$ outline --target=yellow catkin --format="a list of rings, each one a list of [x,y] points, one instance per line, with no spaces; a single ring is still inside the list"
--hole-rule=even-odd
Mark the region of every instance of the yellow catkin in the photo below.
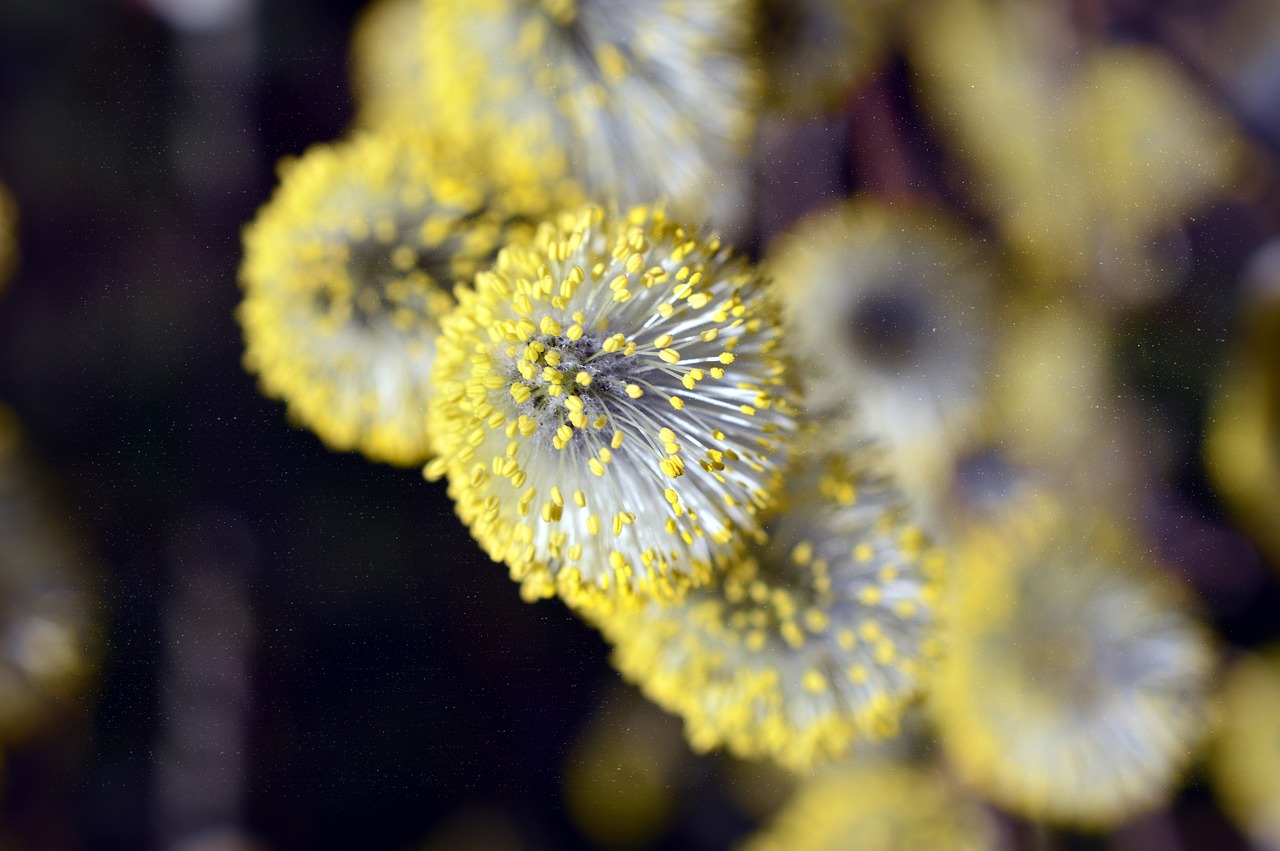
[[[508,564],[530,598],[559,592],[572,606],[602,610],[652,599],[675,600],[741,549],[743,535],[758,532],[757,514],[775,499],[786,449],[783,436],[794,430],[794,407],[783,379],[776,310],[757,271],[730,250],[650,208],[635,208],[615,219],[590,206],[542,224],[533,240],[504,248],[491,271],[477,276],[474,288],[460,288],[458,308],[443,319],[427,422],[441,460],[427,469],[429,477],[446,476],[459,514],[491,557]],[[675,271],[687,264],[701,275],[700,286],[736,315],[679,301]],[[551,493],[574,494],[554,525],[531,509],[528,520],[518,511],[523,492]],[[717,355],[732,343],[738,356],[721,380],[708,379],[695,364]],[[765,402],[745,426],[735,406],[747,398]],[[634,295],[623,304],[601,296],[621,280]],[[542,281],[574,281],[570,298]],[[492,470],[500,458],[499,476],[474,477],[473,469]],[[716,342],[701,342],[703,328],[717,328]],[[687,407],[675,408],[669,402],[678,387]],[[672,357],[660,343],[680,343],[680,356]],[[503,473],[509,460],[519,469],[520,481]],[[677,481],[681,494],[674,504],[665,495]],[[695,372],[703,377],[688,391],[683,380]],[[633,267],[641,270],[649,284],[635,284]]]
[[[1019,496],[987,526],[976,525],[960,545],[942,662],[930,701],[946,751],[961,775],[1004,806],[1030,818],[1102,830],[1164,803],[1174,791],[1180,773],[1207,730],[1207,689],[1215,660],[1204,629],[1134,543],[1134,535],[1082,511],[1066,511],[1055,496],[1033,493]]]
[[[713,584],[690,592],[682,603],[622,611],[594,620],[615,646],[613,662],[654,701],[684,718],[689,741],[699,750],[722,746],[744,758],[770,758],[797,771],[843,755],[859,740],[878,740],[895,731],[905,706],[923,690],[922,673],[930,667],[925,647],[937,634],[935,600],[943,578],[941,556],[926,545],[907,551],[900,546],[910,522],[893,487],[869,470],[869,456],[807,459],[791,472],[785,498],[762,538]],[[855,544],[868,547],[869,557],[861,562],[851,557]],[[852,502],[839,497],[856,484],[860,497]],[[890,564],[897,569],[886,582],[882,569]],[[898,604],[912,603],[906,616]]]
[[[488,265],[502,240],[515,239],[525,228],[514,220],[545,211],[546,199],[529,192],[511,191],[480,182],[469,156],[432,137],[407,132],[356,135],[349,141],[315,147],[281,167],[281,185],[245,231],[240,280],[245,295],[237,314],[245,336],[245,366],[259,377],[264,394],[286,401],[292,419],[314,431],[331,449],[361,451],[374,460],[408,465],[421,463],[432,454],[424,410],[433,389],[429,377],[440,316],[453,306],[452,286]],[[498,407],[478,410],[500,427],[506,424]],[[481,385],[492,377],[476,376]]]
[[[670,211],[696,221],[731,215],[725,185],[741,172],[741,161],[753,132],[762,79],[754,62],[749,0],[700,0],[699,4],[575,0],[573,4],[509,0],[438,0],[431,5],[432,21],[420,46],[424,65],[421,110],[465,139],[494,140],[500,152],[496,160],[504,170],[553,180],[564,174],[585,185],[590,196],[615,199],[624,206],[665,198]],[[642,245],[618,270],[633,274],[650,268]],[[613,293],[622,304],[646,285],[638,277]],[[560,14],[552,6],[574,7],[573,15]],[[650,282],[674,268],[647,277]]]

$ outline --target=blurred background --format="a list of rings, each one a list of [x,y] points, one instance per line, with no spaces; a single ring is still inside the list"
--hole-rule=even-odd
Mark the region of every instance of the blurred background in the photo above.
[[[20,262],[0,304],[0,396],[51,525],[44,542],[75,568],[57,580],[77,598],[76,687],[48,699],[1,736],[0,849],[420,849],[732,848],[785,801],[790,782],[781,772],[688,752],[678,722],[645,702],[610,668],[605,643],[559,604],[523,604],[502,568],[489,563],[454,517],[441,482],[328,449],[288,420],[241,367],[243,344],[235,316],[241,228],[273,191],[277,160],[344,134],[354,118],[348,50],[360,0],[0,0],[0,173],[17,206]],[[1238,524],[1211,485],[1201,456],[1212,402],[1244,335],[1243,282],[1255,251],[1280,233],[1280,5],[1268,0],[1079,0],[1071,6],[1081,39],[1149,45],[1162,52],[1249,147],[1242,175],[1152,240],[1156,283],[1140,291],[1085,296],[1108,315],[1106,354],[1132,418],[1147,477],[1132,506],[1158,553],[1197,595],[1226,645],[1250,649],[1280,637],[1280,582],[1259,535]],[[741,241],[756,258],[797,218],[855,190],[887,198],[931,198],[992,243],[1018,254],[994,203],[971,190],[982,170],[954,152],[928,86],[926,42],[904,25],[875,34],[881,49],[821,118],[767,114],[756,135],[752,209]],[[1169,811],[1108,836],[1046,836],[1009,817],[1002,822],[1009,848],[1248,849],[1196,772]],[[9,619],[22,619],[21,583],[12,582]]]

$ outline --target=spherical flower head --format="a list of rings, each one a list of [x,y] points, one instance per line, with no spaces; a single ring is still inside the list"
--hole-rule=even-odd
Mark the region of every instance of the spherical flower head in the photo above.
[[[771,249],[764,266],[776,281],[794,355],[804,363],[806,405],[812,415],[847,425],[827,432],[833,442],[851,447],[868,435],[881,441],[897,481],[912,497],[929,493],[947,478],[954,453],[970,438],[980,410],[988,355],[993,271],[972,248],[973,239],[938,213],[892,207],[864,197],[807,217]]]
[[[514,213],[486,185],[472,164],[425,137],[401,134],[360,135],[347,142],[317,146],[283,168],[281,186],[244,233],[245,253],[241,274],[244,299],[238,314],[246,339],[246,367],[259,375],[264,393],[287,401],[290,415],[338,451],[360,450],[374,460],[406,465],[423,463],[431,454],[424,416],[439,316],[454,305],[450,289],[456,280],[468,279],[494,256]]]
[[[700,751],[723,745],[742,758],[770,758],[797,771],[845,753],[857,740],[876,741],[896,733],[905,706],[920,693],[930,658],[938,652],[935,620],[944,560],[903,511],[901,499],[886,481],[868,472],[868,462],[810,458],[788,477],[786,500],[768,526],[769,541],[755,546],[712,585],[693,591],[680,606],[653,605],[600,620],[602,631],[615,645],[614,664],[655,702],[683,717],[692,746]]]
[[[0,183],[0,289],[6,285],[17,259],[17,237],[16,233],[17,217],[17,209],[12,197],[4,186]]]
[[[1162,803],[1171,792],[1184,765],[1206,730],[1206,698],[1214,657],[1202,627],[1187,612],[1169,579],[1142,561],[1129,534],[1070,516],[1042,492],[1009,514],[999,528],[980,528],[959,548],[945,642],[947,651],[932,692],[932,706],[946,752],[964,777],[1002,805],[1028,817],[1090,829],[1104,829]]]
[[[696,3],[653,2],[649,0],[435,0],[427,5],[431,20],[424,48],[426,68],[425,109],[454,131],[473,138],[497,140],[502,168],[550,177],[566,173],[585,185],[590,197],[624,206],[665,199],[673,213],[697,222],[716,212],[724,183],[741,160],[754,130],[754,105],[758,99],[759,74],[749,57],[751,36],[749,0],[702,0]]]
[[[440,456],[427,467],[429,477],[447,476],[458,513],[491,557],[507,563],[527,598],[547,597],[558,589],[570,604],[607,606],[638,598],[676,599],[686,587],[709,580],[713,566],[758,530],[757,511],[771,503],[785,458],[784,436],[794,427],[793,408],[783,383],[776,311],[761,275],[713,238],[704,238],[643,206],[617,218],[591,207],[542,224],[533,244],[506,247],[492,270],[477,276],[474,290],[459,290],[459,306],[443,319],[428,420]]]
[[[975,802],[968,799],[935,767],[872,762],[830,770],[807,779],[795,796],[767,828],[741,845],[739,851],[901,851],[916,849],[935,851],[989,851],[998,847],[998,832],[993,819]]]
[[[1280,745],[1280,648],[1273,646],[1260,653],[1243,656],[1233,665],[1219,700],[1220,725],[1211,754],[1210,769],[1216,792],[1228,814],[1262,848],[1280,848]]]

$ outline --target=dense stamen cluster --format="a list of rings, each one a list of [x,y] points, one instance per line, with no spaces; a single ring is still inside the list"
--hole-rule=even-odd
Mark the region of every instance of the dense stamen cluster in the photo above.
[[[238,314],[246,336],[246,365],[260,375],[265,393],[287,400],[291,414],[337,450],[359,449],[375,460],[406,464],[422,463],[430,454],[424,403],[431,393],[429,378],[439,317],[455,304],[449,289],[456,280],[470,279],[521,226],[511,227],[518,210],[486,184],[456,176],[470,173],[461,157],[444,154],[443,146],[419,134],[363,135],[349,142],[314,148],[285,169],[280,189],[245,233],[246,252],[241,277],[246,296]]]
[[[773,248],[765,264],[776,280],[795,355],[807,363],[806,399],[813,413],[830,418],[835,445],[855,443],[868,435],[880,440],[901,487],[911,496],[929,498],[947,478],[953,454],[963,447],[979,416],[987,365],[993,273],[968,237],[938,212],[923,209],[894,208],[868,197],[807,217]]]
[[[863,458],[850,463],[832,457],[821,462],[811,459],[789,476],[786,504],[768,528],[769,541],[755,546],[712,586],[694,591],[681,606],[651,606],[602,620],[602,629],[616,643],[615,664],[656,702],[684,717],[692,744],[702,750],[724,744],[741,757],[770,757],[799,770],[842,753],[857,739],[876,740],[895,733],[905,704],[920,693],[928,660],[938,653],[935,624],[943,561],[921,532],[905,518],[897,495],[887,483],[866,471]]]
[[[759,96],[759,74],[749,57],[750,17],[747,0],[702,0],[698,3],[638,2],[631,0],[436,0],[428,5],[431,21],[423,47],[425,67],[425,111],[464,137],[496,140],[498,167],[550,181],[566,174],[585,185],[591,197],[627,205],[666,199],[672,210],[701,222],[724,206],[725,182],[736,172],[754,128],[753,106]]]
[[[475,290],[459,290],[459,307],[442,322],[429,423],[440,453],[427,475],[447,476],[461,516],[493,559],[505,561],[530,597],[546,596],[558,590],[571,602],[587,605],[637,596],[672,599],[710,578],[712,567],[758,529],[755,513],[769,504],[776,489],[783,433],[793,422],[778,355],[776,312],[757,273],[719,244],[672,223],[660,212],[638,207],[622,220],[609,220],[599,208],[588,208],[542,226],[533,245],[505,248],[492,271],[478,275]]]
[[[1001,531],[976,531],[961,547],[947,637],[948,652],[935,685],[932,704],[944,744],[961,773],[999,802],[1030,817],[1091,827],[1107,827],[1161,802],[1206,727],[1206,692],[1214,658],[1198,624],[1184,611],[1174,593],[1131,552],[1129,539],[1101,525],[1073,520],[1043,494],[1027,497]]]

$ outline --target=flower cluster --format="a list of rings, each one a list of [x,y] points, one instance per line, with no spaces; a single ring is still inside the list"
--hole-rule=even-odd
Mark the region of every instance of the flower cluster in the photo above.
[[[832,113],[888,51],[880,33],[899,3],[565,0],[381,0],[363,16],[353,51],[361,133],[287,164],[279,191],[246,232],[241,313],[250,370],[329,446],[425,468],[490,560],[503,564],[527,601],[556,597],[601,631],[624,678],[681,720],[689,743],[814,775],[775,833],[753,847],[929,847],[984,848],[995,840],[973,796],[1036,821],[1100,830],[1165,803],[1206,731],[1214,644],[1130,520],[1158,465],[1133,448],[1144,427],[1115,389],[1109,344],[1116,312],[1171,289],[1177,264],[1152,246],[1199,206],[1234,185],[1247,152],[1235,128],[1157,51],[1108,44],[1084,33],[1042,52],[1035,34],[1065,26],[1065,8],[1000,0],[919,0],[898,23],[924,102],[974,179],[938,181],[988,217],[984,235],[939,199],[910,198],[912,145],[902,139],[866,188],[801,218],[776,239],[731,247],[722,234],[757,202],[743,176],[770,168],[743,152],[763,110]],[[1226,383],[1209,453],[1222,488],[1259,531],[1273,524],[1277,472],[1274,288],[1264,288],[1242,371]],[[868,749],[894,758],[852,769]],[[958,786],[938,781],[939,763],[954,769]],[[1224,773],[1257,770],[1228,755]]]
[[[591,196],[612,199],[625,206],[665,199],[671,211],[696,221],[726,211],[720,201],[752,134],[761,84],[756,62],[750,54],[750,4],[744,0],[702,0],[696,3],[619,0],[434,0],[426,6],[430,20],[422,45],[424,68],[423,108],[464,138],[498,140],[497,167],[545,179],[565,174],[584,184]]]
[[[942,740],[960,772],[1002,804],[1035,818],[1095,827],[1110,826],[1159,804],[1207,729],[1209,680],[1214,661],[1210,643],[1166,579],[1133,550],[1129,538],[1102,522],[1065,516],[1052,500],[1025,490],[1007,507],[1002,522],[974,533],[959,546],[946,645],[950,652],[935,684],[932,705]]]

